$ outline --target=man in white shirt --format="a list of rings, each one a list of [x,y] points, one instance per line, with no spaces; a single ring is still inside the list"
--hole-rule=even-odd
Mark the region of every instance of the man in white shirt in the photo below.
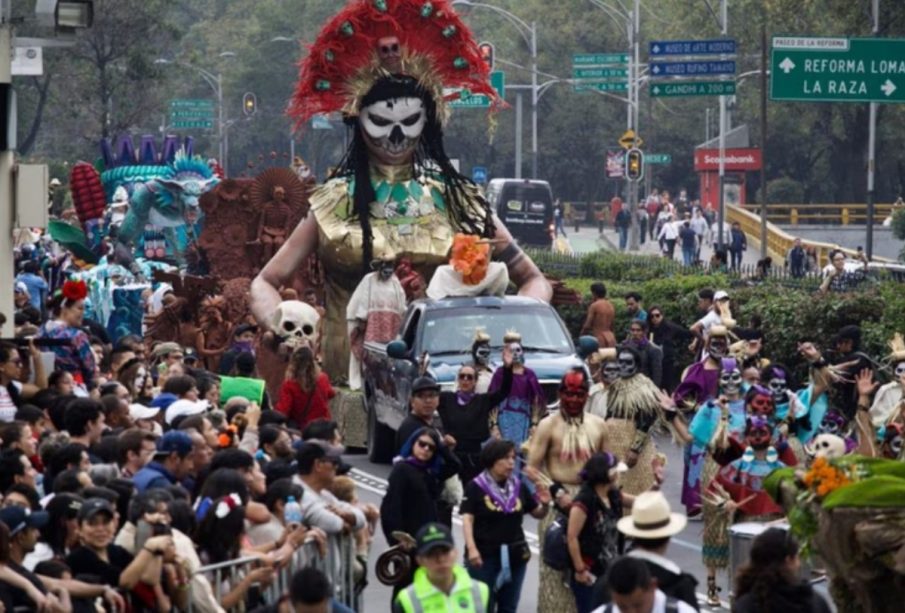
[[[338,500],[329,490],[336,476],[336,468],[340,461],[340,448],[315,440],[304,441],[297,453],[298,474],[293,477],[293,482],[303,487],[304,495],[300,502],[305,523],[310,526],[319,528],[329,535],[334,535],[342,532],[347,528],[351,530],[359,530],[365,526],[366,520],[364,513],[356,507]]]
[[[653,578],[646,563],[642,560],[627,556],[621,558],[611,565],[607,577],[607,584],[611,593],[611,603],[597,608],[591,613],[696,613],[695,609],[686,603],[667,596],[657,588],[657,580]]]

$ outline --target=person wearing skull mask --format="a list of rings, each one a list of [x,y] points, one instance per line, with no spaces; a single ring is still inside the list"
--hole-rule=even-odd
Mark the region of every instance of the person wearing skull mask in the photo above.
[[[636,348],[641,358],[639,370],[649,378],[659,388],[662,382],[662,371],[663,353],[661,348],[648,339],[648,325],[646,320],[638,319],[633,319],[630,324],[629,335],[625,343]]]
[[[401,325],[406,306],[405,292],[395,273],[395,263],[392,257],[385,255],[371,263],[375,271],[366,275],[356,288],[350,299],[346,309],[351,350],[348,375],[350,389],[359,390],[362,386],[361,363],[365,342],[387,343],[395,338]]]
[[[728,356],[729,340],[729,330],[723,325],[711,325],[705,343],[705,358],[689,366],[672,396],[673,402],[683,412],[692,410],[707,400],[717,396],[720,374],[722,370],[722,360]],[[691,458],[691,445],[686,445],[684,452],[684,472],[686,477],[684,481],[682,498],[689,518],[698,518],[701,512],[700,489],[687,487]]]
[[[797,444],[807,444],[817,433],[818,428],[829,407],[829,400],[826,393],[831,377],[828,365],[814,345],[809,342],[799,342],[799,352],[810,364],[811,375],[809,385],[795,392],[790,371],[781,364],[770,365],[761,372],[761,385],[766,386],[770,391],[775,409],[775,422],[788,422],[795,437],[791,439],[796,446],[796,454],[799,458],[803,457],[803,451]]]
[[[451,112],[443,89],[449,88],[487,95],[495,111],[505,104],[490,84],[489,72],[471,32],[456,13],[450,0],[402,0],[372,2],[352,1],[323,27],[300,66],[299,79],[288,112],[301,126],[318,113],[342,112],[353,133],[348,150],[331,178],[310,195],[311,211],[252,283],[252,310],[259,321],[266,322],[280,301],[278,288],[290,284],[291,278],[312,253],[318,253],[326,272],[326,337],[337,340],[324,347],[324,367],[333,378],[343,375],[348,365],[349,346],[346,342],[344,309],[349,296],[362,277],[374,254],[386,251],[409,258],[415,271],[428,280],[438,266],[445,263],[456,232],[493,238],[493,258],[505,264],[520,293],[547,301],[552,297],[552,287],[492,211],[478,186],[455,169],[443,145],[443,128]]]
[[[660,392],[647,376],[639,372],[640,356],[635,347],[623,346],[618,349],[617,359],[620,369],[620,378],[609,387],[607,401],[608,450],[624,460],[630,469],[621,479],[626,493],[636,495],[651,488],[657,481],[652,465],[656,455],[656,446],[650,436],[650,431],[661,416]]]
[[[576,368],[566,373],[561,381],[559,390],[560,406],[558,411],[547,416],[539,423],[528,453],[528,467],[525,472],[532,481],[550,483],[549,490],[555,506],[540,523],[538,533],[544,534],[559,512],[568,513],[572,503],[572,497],[576,495],[582,483],[581,472],[587,460],[595,453],[603,451],[608,442],[608,426],[602,418],[584,411],[588,398],[590,383],[584,368]],[[538,611],[574,611],[574,597],[570,589],[563,584],[561,573],[541,563],[538,590]]]
[[[729,448],[731,439],[739,439],[743,437],[746,424],[745,404],[742,375],[737,360],[725,357],[721,362],[718,397],[714,399],[709,399],[700,406],[689,424],[679,415],[669,397],[663,396],[667,419],[681,440],[691,447],[690,459],[683,486],[683,496],[688,492],[706,492],[720,467],[714,458],[714,454],[725,453]],[[708,572],[707,603],[712,606],[719,606],[719,596],[716,581],[717,569],[728,567],[728,534],[725,514],[716,512],[714,507],[701,503],[699,494],[696,501],[702,507],[703,529],[703,560]]]
[[[587,359],[592,373],[592,378],[595,383],[590,387],[587,412],[605,419],[607,415],[607,391],[614,382],[619,379],[620,373],[619,364],[617,360],[617,350],[611,347],[599,349]]]
[[[494,437],[513,441],[518,449],[531,435],[545,409],[545,394],[534,371],[525,366],[524,351],[521,344],[521,336],[517,332],[509,331],[504,335],[504,344],[512,354],[512,383],[510,393],[499,403],[498,408],[491,416],[491,432]],[[498,369],[494,372],[488,392],[493,394],[503,387],[504,369]]]
[[[472,364],[477,374],[477,378],[474,391],[479,394],[483,394],[488,391],[494,371],[490,364],[492,349],[490,345],[490,336],[482,330],[477,330],[475,335],[471,350]]]
[[[879,434],[880,446],[880,456],[889,459],[902,459],[905,437],[905,426],[899,423],[894,422],[883,428]]]

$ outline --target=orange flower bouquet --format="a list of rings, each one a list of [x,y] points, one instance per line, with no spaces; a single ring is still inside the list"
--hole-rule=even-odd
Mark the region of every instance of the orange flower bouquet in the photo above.
[[[463,281],[466,285],[476,285],[483,281],[487,274],[490,261],[490,244],[473,235],[457,234],[454,238],[451,254],[450,264],[454,270],[462,275]]]

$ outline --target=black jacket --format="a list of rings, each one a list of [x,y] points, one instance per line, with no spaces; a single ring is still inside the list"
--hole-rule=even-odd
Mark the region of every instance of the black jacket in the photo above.
[[[657,560],[639,556],[648,567],[653,577],[657,579],[657,587],[669,597],[675,598],[692,606],[696,610],[700,610],[696,594],[697,579],[689,573],[683,572],[676,573],[673,569],[667,568],[656,561]]]
[[[442,423],[442,431],[456,439],[455,454],[467,453],[471,454],[480,453],[481,445],[490,437],[489,422],[489,415],[492,409],[501,403],[510,394],[513,377],[511,368],[504,368],[501,388],[493,393],[477,394],[464,406],[460,406],[455,392],[441,392],[438,410]]]
[[[428,471],[403,461],[397,462],[393,467],[388,480],[388,487],[380,508],[381,524],[385,536],[389,545],[395,545],[396,541],[392,536],[393,531],[402,531],[414,536],[425,523],[439,521],[437,505],[444,481],[457,472],[459,465],[453,456],[453,461],[445,461],[440,475],[435,476]]]
[[[765,609],[759,601],[759,596],[752,592],[747,593],[736,600],[733,609],[734,613],[830,613],[830,609],[823,597],[815,592],[809,583],[802,582],[795,584],[771,584],[768,589],[769,599]]]

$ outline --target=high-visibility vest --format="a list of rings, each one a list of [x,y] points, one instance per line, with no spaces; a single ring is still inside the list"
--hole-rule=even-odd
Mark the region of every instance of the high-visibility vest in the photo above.
[[[453,568],[455,579],[453,591],[448,595],[434,587],[430,582],[424,569],[420,567],[415,573],[412,585],[398,593],[395,601],[405,613],[447,613],[451,611],[458,613],[486,613],[489,601],[489,588],[485,583],[471,578],[464,568],[458,565]]]
[[[263,379],[259,379],[243,377],[238,377],[220,376],[220,400],[222,404],[234,397],[242,397],[261,405],[265,389],[265,383]]]

